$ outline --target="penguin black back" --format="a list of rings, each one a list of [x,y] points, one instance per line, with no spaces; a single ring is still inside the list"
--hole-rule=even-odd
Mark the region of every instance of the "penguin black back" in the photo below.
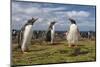
[[[57,22],[54,21],[52,22],[51,22],[46,35],[46,41],[51,41],[51,30],[53,29],[53,25]]]

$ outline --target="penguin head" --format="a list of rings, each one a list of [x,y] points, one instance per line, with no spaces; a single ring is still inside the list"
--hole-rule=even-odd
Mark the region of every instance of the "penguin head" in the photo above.
[[[32,16],[32,19],[28,20],[28,24],[32,24],[33,25],[38,18],[33,18]]]
[[[74,19],[70,18],[69,19],[71,22],[71,24],[76,24],[76,21]]]
[[[53,25],[57,22],[54,21],[52,22],[51,23],[49,27],[49,29],[52,29]]]
[[[50,25],[53,25],[57,22],[54,21],[50,23],[52,24]]]

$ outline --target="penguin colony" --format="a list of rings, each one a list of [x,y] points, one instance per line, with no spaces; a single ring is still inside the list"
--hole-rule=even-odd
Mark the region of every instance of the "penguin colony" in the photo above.
[[[18,35],[18,47],[22,49],[20,50],[24,53],[28,51],[28,47],[31,42],[33,31],[32,32],[32,27],[34,24],[38,19],[34,18],[30,19],[29,19],[26,24],[22,27]],[[72,45],[74,45],[78,43],[78,40],[79,32],[78,28],[76,24],[76,21],[70,18],[69,20],[71,21],[70,29],[67,35],[67,39],[68,41],[69,47]],[[48,42],[49,41],[52,45],[54,43],[54,39],[55,29],[55,23],[57,22],[54,21],[52,22],[51,22],[48,28],[46,35],[46,39],[44,39]]]

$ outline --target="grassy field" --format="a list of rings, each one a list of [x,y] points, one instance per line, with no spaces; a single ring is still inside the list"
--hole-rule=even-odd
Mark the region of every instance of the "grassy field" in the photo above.
[[[12,49],[13,47],[12,52],[12,61],[13,65],[29,65],[34,64],[32,65],[37,64],[47,64],[58,63],[62,63],[77,62],[91,61],[95,61],[96,60],[95,51],[96,51],[95,46],[95,41],[85,40],[83,41],[79,41],[78,47],[76,48],[69,48],[67,42],[68,41],[59,41],[59,43],[56,43],[53,45],[45,43],[45,42],[40,45],[39,43],[32,43],[32,45],[29,45],[29,52],[24,54],[21,53],[20,49],[15,49],[13,46]]]

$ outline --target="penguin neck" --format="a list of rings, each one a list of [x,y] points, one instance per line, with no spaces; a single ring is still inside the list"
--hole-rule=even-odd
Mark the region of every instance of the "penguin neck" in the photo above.
[[[52,30],[54,30],[54,24],[51,29]]]
[[[26,28],[32,28],[33,25],[32,24],[28,24],[27,26],[26,24]]]

